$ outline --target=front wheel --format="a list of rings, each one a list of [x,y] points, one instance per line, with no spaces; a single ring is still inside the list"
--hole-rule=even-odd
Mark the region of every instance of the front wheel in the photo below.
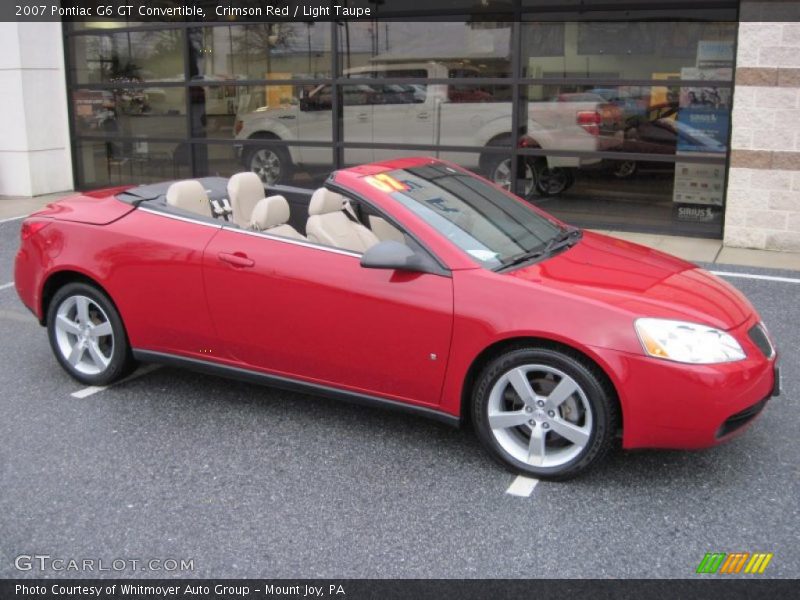
[[[534,162],[533,168],[536,185],[536,192],[540,195],[546,197],[557,196],[561,194],[571,187],[575,180],[574,175],[571,169],[562,167],[549,167],[546,159],[542,158]]]
[[[105,294],[93,286],[83,283],[71,283],[58,290],[50,303],[47,316],[48,337],[56,358],[63,368],[76,380],[89,385],[107,385],[127,375],[135,366],[122,320],[113,304]]]
[[[568,353],[542,348],[522,348],[507,352],[491,361],[479,376],[473,394],[473,420],[479,439],[494,459],[513,471],[543,479],[563,480],[577,475],[603,458],[613,443],[618,415],[616,400],[596,369],[588,366]]]

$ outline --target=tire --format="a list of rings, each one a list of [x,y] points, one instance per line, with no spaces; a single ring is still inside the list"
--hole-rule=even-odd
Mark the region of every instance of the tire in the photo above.
[[[563,193],[574,184],[575,178],[571,169],[562,167],[556,167],[552,168],[548,167],[546,159],[542,158],[534,162],[533,167],[536,185],[535,190],[540,196],[547,197],[557,196]]]
[[[484,154],[480,160],[480,166],[481,170],[489,180],[507,190],[511,191],[511,158],[498,154]],[[526,159],[525,162],[524,186],[519,195],[526,199],[530,198],[534,191],[534,183],[535,175],[532,163]],[[498,147],[510,147],[510,138],[505,137],[490,141],[487,146]]]
[[[631,178],[638,172],[638,166],[637,162],[628,160],[629,161],[617,161],[613,164],[612,173],[616,178],[623,179]]]
[[[511,471],[542,479],[563,480],[574,477],[600,461],[614,444],[619,416],[619,409],[614,393],[597,368],[585,363],[578,355],[547,348],[528,347],[511,350],[492,360],[482,371],[475,384],[472,399],[472,418],[477,435],[483,446],[494,459]],[[524,390],[521,396],[517,388]]]
[[[281,183],[286,183],[290,180],[292,172],[292,166],[289,154],[285,147],[270,145],[245,147],[244,164],[247,169],[257,174],[265,186],[269,186]]]
[[[78,282],[65,285],[56,292],[49,305],[47,315],[48,336],[53,353],[64,370],[81,383],[89,385],[107,385],[128,375],[135,367],[125,329],[118,312],[106,294],[90,284]]]

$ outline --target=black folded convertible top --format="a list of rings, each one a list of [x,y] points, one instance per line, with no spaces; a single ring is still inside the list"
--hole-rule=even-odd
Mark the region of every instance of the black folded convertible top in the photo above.
[[[175,180],[156,183],[141,185],[129,189],[115,196],[121,201],[133,204],[136,206],[144,202],[153,202],[161,204],[166,204],[166,191]],[[210,200],[220,200],[227,197],[227,185],[228,179],[223,177],[206,177],[195,179],[204,186]]]

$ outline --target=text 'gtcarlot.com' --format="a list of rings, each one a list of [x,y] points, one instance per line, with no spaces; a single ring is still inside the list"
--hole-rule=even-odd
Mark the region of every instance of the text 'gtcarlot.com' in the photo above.
[[[179,572],[194,571],[194,559],[155,558],[151,559],[127,558],[115,558],[110,560],[101,558],[72,558],[54,557],[42,554],[21,554],[14,559],[14,566],[18,571],[95,572],[152,571]]]

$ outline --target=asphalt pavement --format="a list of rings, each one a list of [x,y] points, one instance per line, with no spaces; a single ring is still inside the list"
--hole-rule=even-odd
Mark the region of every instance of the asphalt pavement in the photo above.
[[[172,368],[159,368],[103,390],[89,390],[65,375],[51,354],[45,333],[9,287],[20,221],[0,224],[0,578],[116,576],[390,578],[695,577],[694,570],[706,552],[773,552],[774,557],[763,577],[796,577],[800,566],[800,416],[800,283],[730,277],[760,311],[781,351],[784,389],[748,432],[724,446],[702,451],[615,451],[600,467],[574,481],[562,483],[539,482],[528,497],[506,493],[516,479],[484,454],[471,430],[455,430],[425,419],[221,379]],[[42,555],[65,560],[192,560],[192,571],[126,569],[99,573],[15,568],[19,555]],[[725,266],[725,271],[799,278],[798,273]]]

